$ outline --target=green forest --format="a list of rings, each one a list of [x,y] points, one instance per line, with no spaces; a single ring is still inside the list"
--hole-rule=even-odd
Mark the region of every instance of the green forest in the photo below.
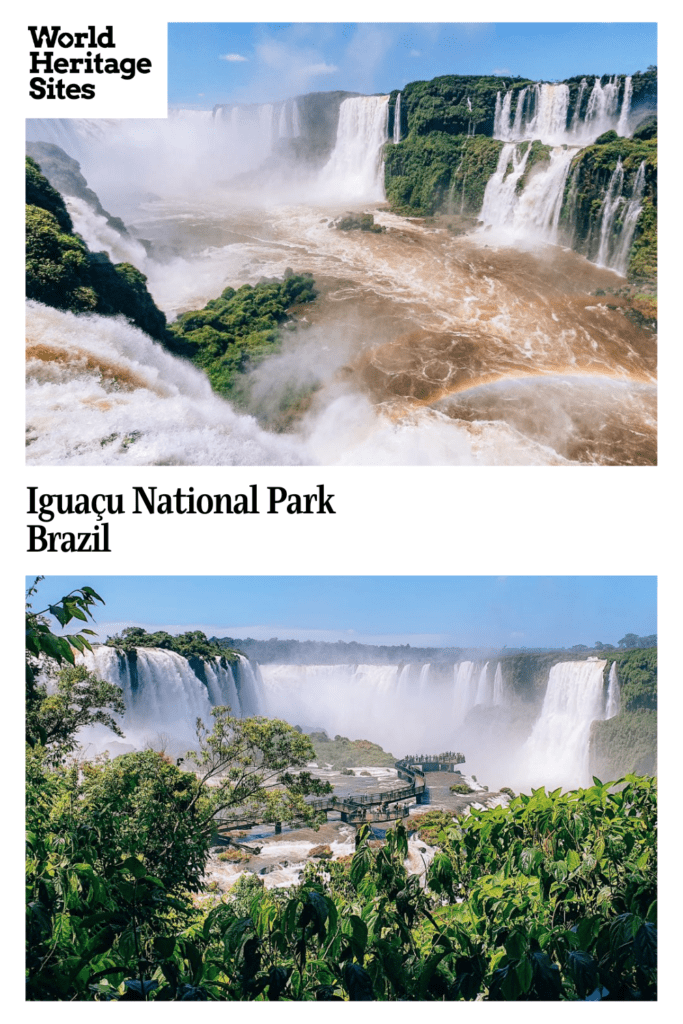
[[[330,787],[303,770],[314,753],[310,738],[282,721],[262,718],[235,719],[226,708],[215,708],[211,725],[198,724],[198,748],[177,762],[153,749],[92,761],[72,760],[76,729],[95,720],[117,731],[115,716],[122,712],[122,692],[76,665],[75,652],[91,648],[89,623],[103,599],[90,587],[81,588],[36,611],[39,580],[29,589],[26,619],[27,803],[27,999],[34,1001],[392,1001],[627,1001],[656,999],[656,779],[632,774],[571,792],[536,790],[512,798],[508,806],[470,812],[469,816],[430,815],[430,840],[438,847],[427,871],[425,886],[405,869],[408,835],[401,821],[378,844],[365,824],[357,830],[354,855],[343,860],[309,863],[300,885],[267,890],[259,876],[245,874],[228,894],[209,896],[203,890],[203,872],[219,818],[223,826],[239,825],[245,818],[316,825],[306,797],[330,792]],[[40,672],[47,661],[55,671],[56,686],[48,689]],[[50,628],[48,614],[73,633],[57,637]],[[632,685],[644,666],[632,665]]]

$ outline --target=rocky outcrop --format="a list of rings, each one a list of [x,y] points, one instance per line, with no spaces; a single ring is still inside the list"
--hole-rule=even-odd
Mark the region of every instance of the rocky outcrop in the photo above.
[[[45,142],[27,142],[26,152],[40,167],[41,171],[52,187],[64,196],[75,196],[84,201],[113,228],[126,237],[130,237],[128,230],[122,220],[109,214],[102,206],[97,194],[87,186],[87,182],[80,170],[80,164],[57,145]]]
[[[79,313],[90,312],[106,315],[122,315],[153,337],[164,341],[166,337],[166,318],[156,306],[146,286],[146,276],[129,263],[113,264],[105,253],[92,253],[80,237],[73,232],[72,223],[61,196],[50,184],[35,161],[26,157],[26,297],[59,308]]]

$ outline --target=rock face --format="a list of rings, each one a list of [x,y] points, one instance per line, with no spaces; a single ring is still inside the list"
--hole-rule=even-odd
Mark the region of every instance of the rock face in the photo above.
[[[92,253],[79,236],[73,233],[72,223],[61,196],[50,184],[38,165],[31,157],[26,158],[26,297],[60,309],[109,315],[121,314],[152,337],[162,340],[166,339],[166,318],[156,306],[147,288],[145,275],[128,263],[113,264],[105,253]]]
[[[129,237],[129,232],[122,220],[109,214],[102,206],[97,195],[88,185],[80,170],[80,164],[57,145],[44,142],[27,142],[26,152],[39,166],[42,173],[53,188],[63,195],[74,196],[82,199],[99,215],[105,218],[109,225],[123,235]]]
[[[374,222],[374,215],[367,213],[358,213],[348,212],[338,220],[329,226],[338,230],[345,231],[357,230],[376,233],[381,233],[387,230],[385,227]]]

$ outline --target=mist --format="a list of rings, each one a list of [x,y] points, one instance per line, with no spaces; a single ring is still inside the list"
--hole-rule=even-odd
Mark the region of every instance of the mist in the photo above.
[[[516,113],[507,93],[497,99],[494,136],[504,142],[497,168],[486,186],[480,217],[464,234],[390,213],[384,201],[384,161],[393,115],[389,96],[327,91],[274,96],[271,102],[220,103],[211,111],[173,110],[167,120],[28,121],[28,138],[58,145],[80,163],[81,172],[108,212],[126,222],[127,234],[118,231],[81,196],[65,196],[75,228],[91,249],[131,263],[144,273],[153,298],[169,319],[216,298],[224,289],[309,271],[314,277],[320,297],[297,314],[279,352],[246,375],[238,408],[206,393],[198,401],[191,367],[140,342],[134,374],[123,324],[115,330],[91,316],[69,321],[30,306],[30,461],[215,464],[217,457],[230,465],[245,435],[254,436],[249,457],[260,463],[280,458],[303,464],[651,464],[655,459],[655,353],[651,335],[614,302],[593,297],[617,291],[641,199],[638,183],[622,198],[617,174],[609,184],[621,232],[612,242],[605,213],[597,265],[560,244],[558,219],[572,156],[607,128],[627,133],[641,115],[631,116],[627,88],[618,104],[618,84],[586,86],[582,117],[567,120],[567,86],[540,85],[518,93]],[[187,433],[183,452],[171,451],[154,433],[177,414]],[[522,178],[530,149],[516,148],[531,137],[554,146],[550,160]],[[65,389],[74,405],[80,442],[68,449],[60,440]],[[335,223],[348,211],[373,214],[376,231],[338,230]],[[112,459],[111,435],[129,438]],[[152,420],[137,409],[154,393]],[[380,51],[385,42],[381,32],[367,42]],[[191,392],[193,411],[177,408]],[[171,391],[177,407],[163,414]]]

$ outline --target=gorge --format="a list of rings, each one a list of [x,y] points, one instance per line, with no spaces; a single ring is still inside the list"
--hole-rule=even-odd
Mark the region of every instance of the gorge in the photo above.
[[[136,269],[167,320],[210,303],[224,290],[310,272],[318,298],[294,311],[267,358],[245,359],[245,387],[238,400],[213,394],[204,374],[127,323],[79,310],[29,306],[29,461],[47,464],[407,464],[650,464],[655,461],[655,352],[652,293],[656,271],[656,73],[577,78],[559,83],[449,76],[408,85],[389,94],[311,93],[275,103],[218,105],[213,111],[173,110],[167,121],[28,121],[29,151],[65,200],[74,229],[91,250]],[[378,232],[333,230],[341,214],[349,208],[372,211]]]
[[[229,705],[238,717],[257,715],[280,718],[307,731],[374,741],[399,758],[409,751],[464,750],[469,774],[474,772],[493,787],[510,786],[517,788],[588,785],[598,762],[615,776],[630,770],[654,771],[654,737],[639,745],[635,764],[624,759],[623,742],[619,748],[620,763],[606,761],[599,731],[613,720],[620,729],[637,729],[654,714],[651,695],[644,701],[633,694],[634,680],[642,671],[656,688],[656,665],[645,651],[619,651],[600,659],[591,653],[579,659],[568,652],[510,655],[479,660],[404,661],[399,654],[376,663],[295,664],[278,661],[256,662],[226,649],[226,656],[185,657],[173,651],[149,647],[117,648],[115,639],[85,655],[85,664],[99,677],[122,687],[127,709],[123,723],[126,743],[138,748],[162,738],[174,755],[192,746],[196,719],[210,722],[212,706]],[[117,742],[97,731],[84,737],[84,742],[118,751]],[[640,699],[640,717],[635,725],[628,715]],[[620,673],[625,681],[625,699],[620,702]]]

